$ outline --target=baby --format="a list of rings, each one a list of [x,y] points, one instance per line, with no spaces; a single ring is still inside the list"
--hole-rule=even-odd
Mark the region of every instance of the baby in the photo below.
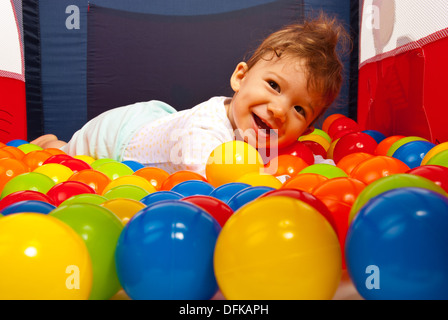
[[[348,35],[336,19],[331,19],[322,14],[318,18],[285,27],[267,37],[256,50],[248,61],[238,63],[230,79],[230,85],[234,92],[233,97],[214,97],[190,109],[177,112],[174,108],[162,102],[153,100],[109,110],[91,120],[72,136],[68,143],[59,140],[53,135],[44,135],[31,142],[44,148],[56,147],[71,155],[86,155],[96,158],[111,158],[118,161],[129,160],[137,161],[147,166],[159,167],[170,173],[181,170],[193,171],[205,176],[205,166],[211,152],[218,146],[226,142],[238,139],[246,142],[257,148],[281,148],[290,145],[308,130],[312,130],[313,123],[320,117],[336,98],[341,88],[343,67],[336,49],[340,41],[348,40]]]

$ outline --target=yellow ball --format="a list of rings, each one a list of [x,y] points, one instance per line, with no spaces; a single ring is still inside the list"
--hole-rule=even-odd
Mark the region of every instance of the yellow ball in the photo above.
[[[213,150],[208,159],[206,166],[206,177],[209,183],[216,187],[220,186],[224,184],[234,182],[245,174],[254,172],[259,173],[263,173],[264,164],[261,156],[255,148],[248,144],[242,141],[230,141],[219,146]]]
[[[329,141],[324,137],[320,135],[316,134],[309,134],[299,138],[299,141],[312,141],[316,142],[322,146],[325,150],[326,151],[328,151],[329,147],[330,147],[331,141]]]
[[[48,164],[43,164],[43,165],[36,168],[36,169],[32,171],[35,172],[43,174],[51,178],[56,184],[62,182],[66,181],[75,173],[69,168],[61,164],[55,163],[46,163]]]
[[[90,165],[91,164],[96,160],[96,159],[90,156],[84,155],[77,155],[73,157],[73,158],[81,160],[85,162]]]
[[[424,165],[434,156],[442,151],[447,150],[448,150],[448,142],[444,142],[442,143],[437,145],[429,150],[424,157],[420,165]]]
[[[293,198],[280,196],[272,196],[255,200],[242,207],[226,222],[217,240],[214,256],[214,269],[218,284],[225,298],[231,300],[265,300],[332,299],[338,287],[342,273],[341,256],[341,251],[337,235],[326,219],[312,207],[304,202]]]
[[[99,205],[106,208],[112,211],[115,215],[119,217],[124,225],[128,223],[131,218],[139,211],[146,207],[146,205],[139,201],[133,199],[118,198],[112,199],[105,202]]]
[[[142,177],[134,175],[126,175],[118,177],[114,180],[113,180],[103,189],[102,194],[103,195],[113,188],[122,185],[132,185],[137,186],[142,188],[150,193],[156,192],[157,190],[156,189],[149,181]]]
[[[20,213],[0,218],[0,299],[41,300],[63,300],[88,299],[92,286],[92,267],[90,257],[86,246],[80,236],[66,224],[51,216],[34,213]]]
[[[281,188],[282,186],[282,182],[278,179],[272,175],[254,172],[252,172],[244,175],[235,181],[235,182],[248,184],[252,186],[264,186],[271,187],[277,189]]]

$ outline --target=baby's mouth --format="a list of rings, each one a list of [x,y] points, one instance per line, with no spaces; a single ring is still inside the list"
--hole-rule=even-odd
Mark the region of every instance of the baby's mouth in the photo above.
[[[272,129],[273,132],[273,129],[259,117],[255,114],[253,112],[253,117],[255,122],[259,129],[264,130],[266,130],[268,134],[269,134]]]

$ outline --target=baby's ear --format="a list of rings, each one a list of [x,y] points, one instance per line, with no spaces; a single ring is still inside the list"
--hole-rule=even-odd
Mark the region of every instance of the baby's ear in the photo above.
[[[244,78],[248,70],[248,65],[244,62],[240,62],[236,67],[231,77],[230,82],[232,88],[234,92],[238,92],[240,88],[241,84],[241,82]]]

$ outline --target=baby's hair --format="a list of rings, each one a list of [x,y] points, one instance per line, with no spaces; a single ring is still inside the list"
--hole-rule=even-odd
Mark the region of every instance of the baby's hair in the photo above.
[[[332,104],[339,93],[342,85],[342,81],[343,65],[340,59],[338,49],[346,49],[350,41],[350,37],[340,22],[335,18],[331,18],[321,12],[317,18],[307,19],[302,23],[289,25],[274,33],[267,37],[256,50],[247,62],[249,69],[257,63],[260,59],[269,60],[276,56],[280,58],[284,56],[290,58],[298,58],[303,59],[305,70],[307,73],[308,90],[321,96],[323,104],[325,108]]]

